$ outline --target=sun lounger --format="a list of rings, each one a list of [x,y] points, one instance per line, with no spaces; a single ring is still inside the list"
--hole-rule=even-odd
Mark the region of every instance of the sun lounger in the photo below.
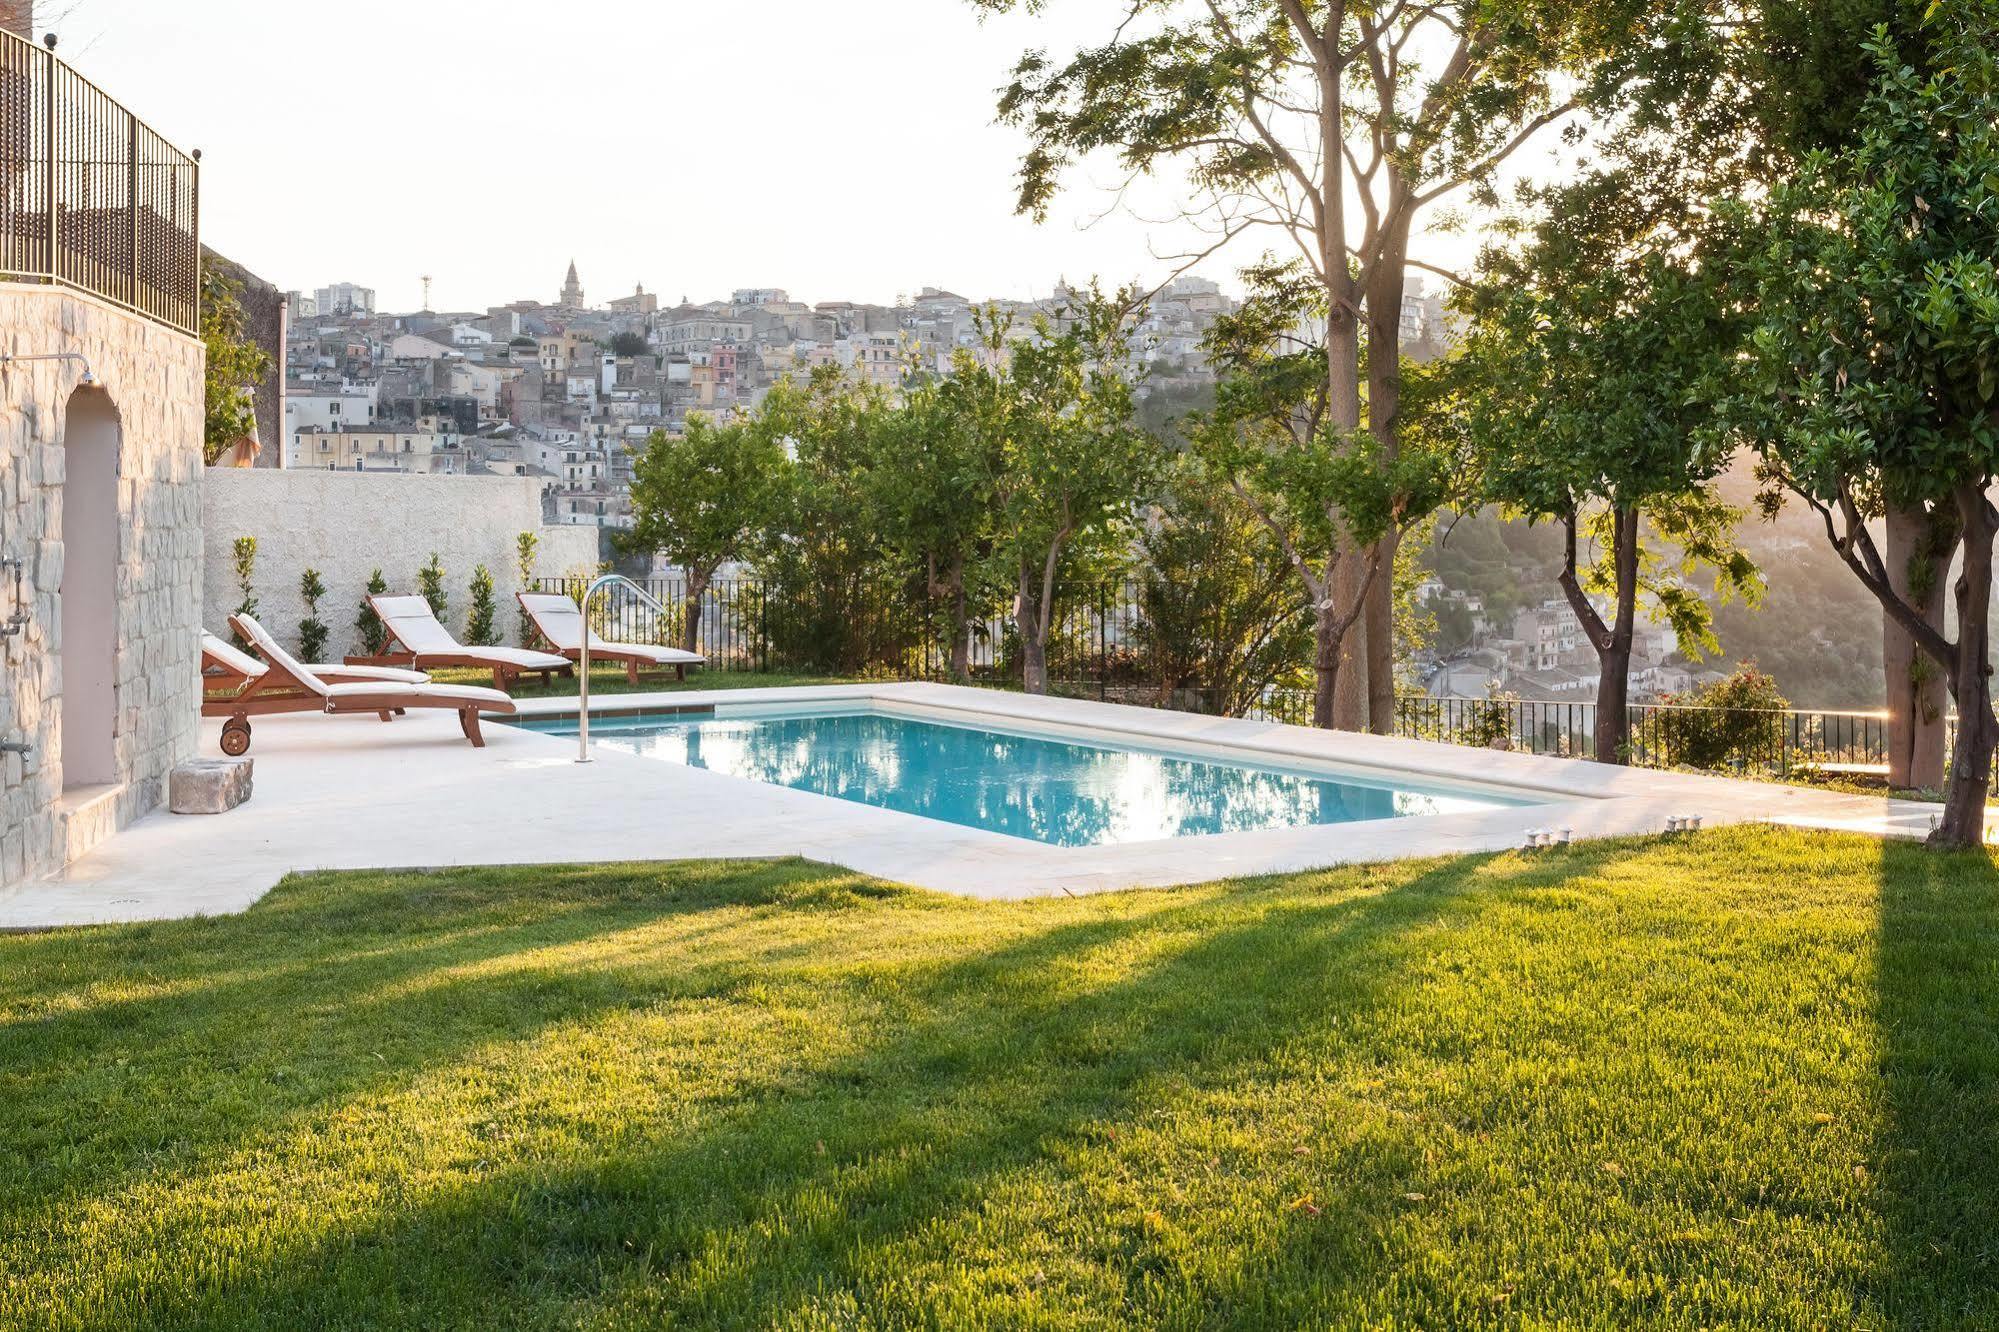
[[[559,656],[525,649],[460,644],[438,620],[423,597],[413,595],[373,595],[368,599],[388,631],[392,650],[376,658],[349,658],[350,663],[366,665],[407,665],[420,668],[461,667],[491,670],[495,687],[504,690],[522,673],[538,673],[546,684],[556,671],[570,672],[570,662]]]
[[[407,708],[447,708],[458,712],[462,732],[476,748],[484,745],[480,724],[480,713],[512,714],[516,708],[506,693],[478,686],[449,685],[401,680],[363,679],[334,684],[290,656],[253,618],[241,614],[230,617],[233,628],[262,655],[264,668],[230,699],[220,742],[224,753],[235,757],[247,751],[251,740],[250,716],[308,712],[347,714],[376,713],[384,719]]]
[[[585,624],[576,602],[565,594],[520,592],[516,594],[521,605],[542,636],[556,652],[573,662],[580,658]],[[701,655],[672,647],[599,640],[593,633],[589,646],[592,658],[624,662],[628,680],[637,683],[641,667],[673,667],[677,677],[684,680],[687,665],[701,665],[705,660]]]

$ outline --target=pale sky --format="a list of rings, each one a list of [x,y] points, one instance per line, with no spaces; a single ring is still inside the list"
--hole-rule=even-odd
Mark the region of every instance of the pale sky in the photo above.
[[[1022,50],[1039,44],[1060,55],[1107,32],[1119,0],[1067,0],[1050,15],[981,21],[959,0],[876,0],[865,6],[813,0],[177,0],[55,0],[61,54],[180,147],[203,150],[202,239],[281,287],[308,290],[342,279],[377,288],[383,310],[418,309],[423,273],[433,275],[433,309],[479,309],[519,298],[553,301],[571,257],[593,304],[644,285],[667,301],[719,299],[736,287],[785,287],[795,299],[889,301],[930,284],[976,298],[1046,294],[1056,278],[1157,281],[1171,270],[1152,254],[1189,249],[1190,232],[1120,214],[1098,221],[1111,171],[1081,172],[1041,227],[1012,214],[1021,135],[994,123],[995,94]],[[1449,236],[1420,245],[1419,256],[1454,264],[1471,245]],[[1241,255],[1198,270],[1230,284]],[[1159,194],[1140,202],[1147,217],[1170,211]]]

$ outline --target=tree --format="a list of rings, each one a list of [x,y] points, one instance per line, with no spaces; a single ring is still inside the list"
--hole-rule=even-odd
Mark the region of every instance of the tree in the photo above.
[[[494,581],[487,567],[481,563],[475,567],[469,584],[470,604],[467,621],[466,642],[478,646],[491,646],[499,643]]]
[[[204,460],[210,465],[241,439],[256,432],[253,386],[269,374],[272,362],[265,350],[247,337],[244,312],[239,299],[240,286],[214,265],[202,266],[201,331],[206,353],[205,376]]]
[[[1669,89],[1685,27],[1672,0],[1593,0],[1589,3],[1495,4],[1480,0],[1388,5],[1327,0],[1134,0],[1105,39],[1058,62],[1039,49],[1023,55],[999,101],[1000,117],[1029,134],[1019,176],[1018,209],[1042,220],[1072,162],[1107,153],[1131,176],[1181,173],[1195,191],[1186,212],[1209,230],[1211,241],[1181,260],[1188,265],[1246,235],[1274,235],[1291,243],[1295,265],[1267,262],[1249,271],[1250,282],[1309,283],[1323,338],[1320,387],[1299,393],[1300,438],[1314,448],[1355,451],[1366,432],[1374,457],[1392,466],[1401,445],[1401,306],[1408,273],[1411,229],[1424,210],[1463,190],[1492,203],[1494,174],[1523,144],[1576,109],[1600,102],[1643,69],[1647,88]],[[1344,559],[1332,551],[1297,552],[1312,567],[1332,571],[1335,616],[1360,626],[1340,637],[1350,664],[1331,722],[1386,731],[1394,719],[1392,588],[1368,572],[1393,559],[1393,549],[1376,559]],[[1039,10],[1047,0],[970,0],[983,11]],[[1360,523],[1319,524],[1324,539],[1358,539]]]
[[[745,557],[751,542],[769,527],[789,467],[784,445],[763,420],[736,420],[722,426],[699,414],[691,415],[680,437],[656,430],[634,464],[631,491],[634,526],[619,539],[622,548],[662,556],[683,570],[686,581],[681,646],[690,652],[697,649],[702,600],[722,562]]]
[[[994,401],[994,382],[985,378],[979,358],[967,348],[954,353],[952,377],[942,383],[920,383],[907,391],[900,409],[882,414],[870,440],[868,493],[875,518],[874,528],[886,546],[907,566],[919,570],[926,602],[939,607],[951,678],[962,682],[970,678],[970,628],[973,604],[985,604],[996,529],[994,499],[999,461],[1000,434],[986,427],[981,411]],[[974,312],[981,330],[997,323],[992,311]]]
[[[438,552],[432,551],[428,560],[417,572],[418,592],[428,604],[432,613],[441,624],[446,622],[448,599],[445,589],[445,572],[441,564]]]
[[[994,560],[1014,589],[1012,616],[1021,647],[1023,687],[1030,693],[1046,693],[1049,685],[1047,657],[1060,578],[1065,566],[1113,548],[1121,549],[1163,455],[1157,439],[1136,425],[1131,381],[1125,376],[1128,357],[1126,321],[1132,293],[1106,298],[1094,290],[1057,314],[1066,329],[1043,317],[1030,338],[1008,342],[1006,327],[990,325],[971,399],[972,418],[993,448],[996,468],[992,502],[997,521]]]
[[[768,645],[773,657],[799,667],[850,673],[882,666],[900,669],[923,632],[922,619],[911,611],[921,600],[912,568],[878,527],[880,510],[871,461],[879,456],[881,435],[895,407],[885,387],[853,380],[839,365],[816,368],[803,383],[785,380],[769,391],[757,414],[758,426],[793,455],[755,558],[765,578]]]
[[[1139,539],[1138,601],[1142,615],[1131,634],[1159,691],[1158,703],[1168,704],[1176,691],[1191,687],[1204,691],[1201,710],[1236,717],[1261,704],[1269,687],[1290,682],[1310,653],[1312,620],[1296,581],[1271,533],[1238,496],[1189,457],[1172,466],[1156,514]]]
[[[318,618],[317,609],[319,601],[327,591],[318,570],[308,567],[302,573],[300,583],[300,596],[306,607],[307,615],[298,624],[300,656],[306,662],[316,662],[322,660],[330,628]]]
[[[358,635],[363,656],[371,658],[383,656],[386,651],[389,635],[388,629],[367,597],[387,593],[388,585],[380,568],[372,570],[354,623]]]
[[[634,357],[647,354],[651,349],[643,333],[626,330],[614,334],[609,348],[616,357]]]
[[[1986,495],[1999,472],[1999,67],[1994,67],[1999,30],[1987,5],[1934,3],[1924,21],[1936,57],[1927,76],[1901,58],[1884,28],[1870,39],[1877,78],[1848,147],[1810,156],[1796,178],[1775,190],[1761,218],[1762,236],[1745,267],[1759,313],[1750,383],[1730,404],[1735,424],[1761,451],[1772,506],[1788,493],[1812,507],[1839,557],[1946,678],[1958,718],[1943,815],[1934,839],[1950,846],[1980,844],[1999,724],[1992,707],[1989,623],[1994,539],[1999,513]],[[1955,586],[1956,638],[1904,591],[1867,522],[1888,508],[1919,509],[1929,521],[1957,531],[1962,567]]]
[[[1898,61],[1926,74],[1937,67],[1925,27],[1926,0],[1775,0],[1757,7],[1747,55],[1748,73],[1737,82],[1747,95],[1746,117],[1765,181],[1791,175],[1810,152],[1836,150],[1855,138],[1873,85],[1877,55],[1854,34],[1873,32],[1893,45]],[[1944,785],[1945,705],[1942,674],[1891,614],[1881,615],[1883,692],[1887,713],[1889,781],[1894,789],[1939,789]],[[1949,512],[1889,502],[1882,505],[1883,558],[1899,594],[1940,629],[1944,623],[1943,587],[1956,543],[1955,519]]]
[[[1547,197],[1547,213],[1520,248],[1488,250],[1478,284],[1463,302],[1472,319],[1461,355],[1447,368],[1481,472],[1483,497],[1533,521],[1552,520],[1564,529],[1564,560],[1558,583],[1600,662],[1593,739],[1597,762],[1624,763],[1629,744],[1628,679],[1641,591],[1689,648],[1716,648],[1706,603],[1685,579],[1696,563],[1713,567],[1720,595],[1761,595],[1755,569],[1733,540],[1739,512],[1724,504],[1712,486],[1730,458],[1712,406],[1722,395],[1742,334],[1726,280],[1728,236],[1709,236],[1699,213],[1669,193],[1656,195],[1636,172],[1621,166],[1597,171]],[[1612,614],[1607,622],[1588,594],[1609,593]],[[1586,536],[1600,554],[1586,564],[1578,554]],[[1678,549],[1678,560],[1661,558],[1661,542]]]
[[[1311,282],[1295,270],[1271,271],[1236,313],[1217,319],[1206,340],[1220,379],[1214,412],[1194,418],[1190,426],[1191,451],[1220,483],[1227,485],[1269,531],[1302,589],[1313,616],[1314,725],[1328,728],[1341,722],[1342,681],[1356,661],[1351,641],[1372,603],[1366,595],[1378,582],[1392,587],[1392,566],[1401,533],[1430,516],[1461,483],[1461,441],[1449,431],[1403,429],[1392,453],[1367,436],[1345,437],[1322,414],[1324,347],[1294,335],[1318,298]],[[1433,370],[1412,368],[1405,384],[1414,401],[1427,400],[1437,379]]]

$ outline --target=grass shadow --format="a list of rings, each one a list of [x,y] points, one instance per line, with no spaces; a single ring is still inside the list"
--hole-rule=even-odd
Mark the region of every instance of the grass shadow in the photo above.
[[[1911,1327],[1999,1327],[1999,871],[1985,852],[1942,853],[1901,841],[1882,846],[1879,958],[1879,1071],[1885,1113],[1873,1160],[1887,1228],[1887,1252],[1871,1296],[1890,1326]]]
[[[1462,882],[1462,863],[1368,892],[1274,899],[1247,924],[1226,925],[1206,895],[1126,904],[1051,928],[1017,927],[1003,945],[890,968],[859,981],[866,1032],[813,1051],[668,1128],[638,1131],[612,1149],[522,1161],[492,1177],[439,1189],[426,1201],[268,1253],[221,1281],[176,1282],[143,1265],[143,1280],[97,1283],[91,1301],[164,1326],[451,1321],[477,1309],[494,1323],[536,1324],[599,1306],[741,1325],[767,1324],[826,1287],[879,1291],[876,1257],[903,1240],[973,1211],[998,1180],[1041,1164],[1142,1114],[1143,1090],[1165,1078],[1233,1082],[1331,1011],[1353,1013],[1386,978],[1394,950],[1353,946],[1351,967],[1331,972],[1321,965],[1338,938],[1364,934],[1375,944],[1430,917]],[[785,1009],[793,1001],[750,985],[742,1001]],[[221,1187],[239,1162],[216,1165]],[[178,1187],[206,1192],[198,1173]]]

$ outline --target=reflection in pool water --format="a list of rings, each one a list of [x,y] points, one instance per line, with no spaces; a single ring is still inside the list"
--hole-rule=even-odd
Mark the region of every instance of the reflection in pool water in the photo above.
[[[1398,786],[1373,785],[1228,763],[1011,734],[878,714],[852,712],[814,715],[609,719],[592,721],[593,742],[609,748],[1061,846],[1126,843],[1182,836],[1495,808],[1520,802]],[[572,722],[527,724],[534,730],[575,735]]]

